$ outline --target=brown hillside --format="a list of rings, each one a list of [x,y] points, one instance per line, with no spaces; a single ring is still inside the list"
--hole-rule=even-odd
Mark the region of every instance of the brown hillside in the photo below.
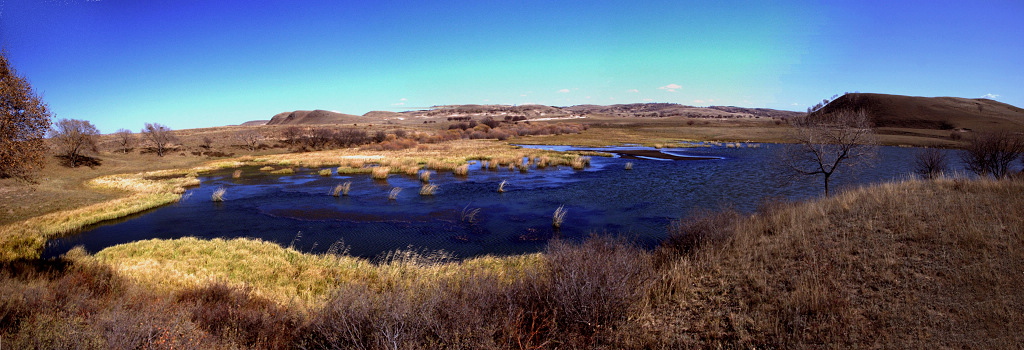
[[[929,129],[935,130],[965,128],[977,131],[982,130],[1007,130],[1024,131],[1024,109],[1007,104],[987,99],[974,99],[950,97],[925,97],[864,93],[848,93],[836,99],[824,107],[820,111],[826,113],[845,108],[862,109],[868,111],[875,127]]]
[[[336,124],[359,123],[371,122],[371,118],[322,110],[316,110],[310,111],[298,110],[300,111],[278,113],[265,125],[293,125],[300,124],[304,125],[309,124]]]

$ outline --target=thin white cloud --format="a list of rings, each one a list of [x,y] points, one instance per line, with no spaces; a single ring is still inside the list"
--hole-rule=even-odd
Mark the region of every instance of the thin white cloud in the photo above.
[[[637,93],[641,92],[637,89],[630,89],[628,90],[626,91],[628,92],[633,93]]]
[[[982,96],[980,98],[993,99],[993,100],[999,97],[1001,95],[995,94],[993,94],[989,93]]]
[[[557,91],[559,93],[569,93],[570,91],[570,89],[562,89]]]
[[[799,106],[799,103],[793,102],[795,103],[790,104],[793,106]]]
[[[525,97],[528,95],[524,94],[521,94],[520,97]]]
[[[651,102],[654,100],[649,98],[644,98],[643,101],[647,102]]]
[[[682,88],[682,86],[672,83],[674,84],[669,84],[665,86],[659,87],[657,88],[659,89],[666,90],[670,92],[674,92],[678,89]]]
[[[407,99],[405,98],[401,98],[400,101],[407,101]]]
[[[707,101],[696,99],[692,101],[693,103],[698,104],[705,104],[706,102]]]
[[[406,103],[400,102],[396,103],[391,104],[394,106],[401,106],[405,104]]]

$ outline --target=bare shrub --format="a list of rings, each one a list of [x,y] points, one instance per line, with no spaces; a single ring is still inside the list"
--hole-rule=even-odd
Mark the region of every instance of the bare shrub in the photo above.
[[[795,120],[793,140],[797,143],[797,147],[792,147],[783,155],[785,164],[797,175],[808,176],[822,175],[824,182],[824,192],[827,198],[830,193],[829,184],[832,176],[838,169],[856,166],[872,158],[875,153],[875,141],[874,134],[869,124],[867,113],[862,110],[840,110],[827,114],[812,114]]]
[[[26,79],[18,75],[14,68],[9,65],[5,52],[0,52],[0,178],[17,177],[15,178],[29,179],[34,171],[43,167],[46,148],[43,140],[50,126],[51,114],[46,105],[34,92]]]
[[[580,332],[584,336],[589,336],[600,330],[610,328],[627,319],[636,303],[644,297],[650,287],[653,267],[650,255],[641,249],[620,239],[616,239],[609,236],[594,236],[577,245],[557,240],[548,244],[545,254],[549,270],[550,286],[547,296],[556,313],[560,326]]]
[[[915,158],[915,172],[924,179],[933,179],[942,175],[948,168],[948,160],[945,153],[941,150],[934,148],[928,148],[919,152],[918,153]]]
[[[690,254],[702,246],[721,244],[735,235],[737,222],[741,219],[740,214],[734,210],[728,209],[714,210],[702,209],[681,220],[672,222],[669,229],[669,236],[662,244],[659,250],[659,254],[666,254],[672,256]]]
[[[158,123],[145,123],[142,133],[144,138],[151,143],[154,148],[157,155],[162,157],[172,143],[176,142],[177,138],[169,127]]]
[[[118,147],[122,150],[122,153],[128,153],[136,143],[136,137],[130,130],[122,128],[115,132],[115,136]]]
[[[203,286],[186,290],[178,295],[177,302],[191,310],[191,318],[201,328],[216,336],[249,346],[263,348],[290,348],[304,326],[305,322],[299,313],[280,306],[270,300],[252,295],[248,289],[235,288],[221,282],[214,282]]]
[[[51,132],[51,139],[57,148],[58,156],[62,158],[66,166],[72,167],[76,167],[86,160],[86,153],[97,153],[97,139],[99,132],[97,128],[86,120],[66,119],[61,119],[54,125],[54,129]]]
[[[986,176],[990,175],[998,179],[1006,178],[1009,174],[1011,163],[1024,153],[1024,138],[1018,135],[1003,131],[1001,132],[979,132],[971,138],[961,158],[969,170],[981,176]]]
[[[249,128],[237,131],[235,134],[236,139],[241,142],[244,147],[250,151],[254,151],[259,148],[263,138],[262,134],[257,130]]]

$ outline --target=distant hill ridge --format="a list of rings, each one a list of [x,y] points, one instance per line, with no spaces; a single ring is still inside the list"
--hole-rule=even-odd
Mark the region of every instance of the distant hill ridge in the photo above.
[[[974,130],[1001,130],[1024,131],[1024,109],[989,99],[979,98],[974,99],[953,97],[925,97],[868,93],[849,93],[837,98],[812,114],[827,113],[842,109],[862,109],[866,111],[875,127],[926,129],[948,130],[964,128]]]
[[[268,125],[301,124],[330,124],[370,122],[375,119],[362,116],[353,115],[330,111],[322,110],[315,110],[311,111],[305,110],[299,110],[292,112],[283,112],[273,116],[270,121],[265,124]]]

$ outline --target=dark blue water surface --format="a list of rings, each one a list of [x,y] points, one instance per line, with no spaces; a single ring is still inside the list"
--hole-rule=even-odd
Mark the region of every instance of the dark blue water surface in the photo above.
[[[460,178],[448,173],[432,173],[431,182],[439,186],[434,196],[419,196],[420,181],[412,176],[392,175],[385,181],[371,180],[367,174],[323,177],[316,174],[320,169],[301,169],[294,175],[275,175],[244,167],[242,177],[234,180],[229,169],[201,176],[201,187],[189,189],[180,202],[114,221],[94,225],[73,236],[49,241],[44,256],[55,257],[80,244],[90,253],[121,243],[154,238],[170,239],[185,237],[216,238],[255,237],[310,252],[323,252],[338,241],[349,247],[349,255],[371,258],[396,249],[444,250],[461,259],[484,254],[501,255],[540,251],[550,238],[580,239],[594,232],[627,235],[651,247],[667,235],[667,226],[695,209],[728,206],[747,212],[755,210],[766,198],[804,199],[823,195],[820,176],[785,182],[777,154],[787,145],[761,144],[755,148],[710,147],[661,149],[668,154],[721,157],[709,160],[666,160],[593,157],[591,167],[579,172],[566,167],[533,169],[526,173],[506,169],[489,171],[472,164],[469,177]],[[871,167],[835,174],[833,189],[906,178],[912,171],[916,148],[881,147]],[[552,212],[562,204],[568,212],[560,230],[552,228]],[[337,198],[330,195],[333,186],[351,180],[350,196]],[[223,203],[210,201],[214,189],[226,188]],[[396,200],[386,198],[393,187],[403,187]],[[472,223],[463,213],[480,208]],[[496,191],[501,180],[508,180],[504,194]],[[563,150],[569,147],[547,146],[524,146]],[[633,162],[633,170],[624,170],[626,162]]]

